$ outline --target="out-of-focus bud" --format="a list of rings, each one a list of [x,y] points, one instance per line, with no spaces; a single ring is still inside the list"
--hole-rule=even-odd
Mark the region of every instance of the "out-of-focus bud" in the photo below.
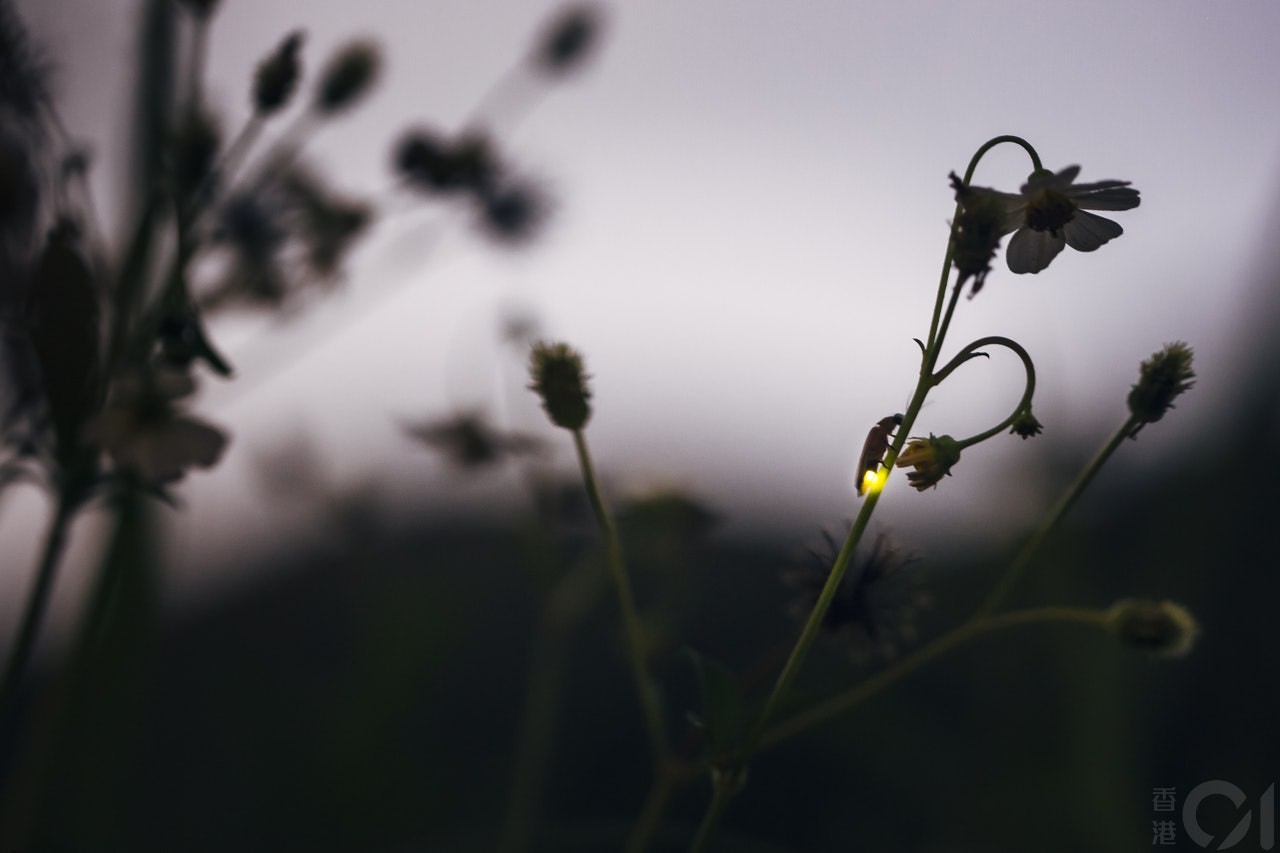
[[[582,429],[590,418],[590,393],[581,355],[566,343],[539,343],[533,346],[530,362],[531,388],[542,400],[543,406],[553,424],[574,431]]]
[[[493,190],[501,170],[496,152],[488,136],[482,133],[469,133],[453,140],[444,138],[434,131],[422,129],[409,132],[398,144],[394,157],[395,167],[415,188],[431,193],[443,193],[468,192],[483,196]]]
[[[1189,346],[1182,342],[1175,342],[1167,345],[1141,364],[1139,382],[1133,386],[1128,398],[1130,412],[1138,422],[1130,434],[1133,438],[1144,425],[1159,421],[1173,405],[1173,401],[1181,394],[1192,387],[1195,374],[1191,369],[1192,352]]]
[[[301,66],[299,54],[303,41],[303,34],[298,30],[287,36],[272,54],[262,61],[255,74],[253,94],[254,107],[261,116],[271,115],[286,106],[296,89],[301,73]]]
[[[543,72],[554,75],[565,75],[579,68],[588,57],[598,42],[602,26],[603,13],[596,4],[579,4],[567,7],[559,12],[551,21],[532,56],[533,65]]]
[[[1125,645],[1141,649],[1163,657],[1181,657],[1191,649],[1199,630],[1195,619],[1185,607],[1170,601],[1122,600],[1113,605],[1107,612],[1105,625]]]
[[[322,115],[332,116],[348,109],[364,96],[375,82],[381,69],[381,58],[378,46],[368,41],[355,41],[344,46],[329,62],[322,74],[316,91],[315,110]]]

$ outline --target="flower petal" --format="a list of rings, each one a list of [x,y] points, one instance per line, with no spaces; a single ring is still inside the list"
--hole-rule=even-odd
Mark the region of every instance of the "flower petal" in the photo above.
[[[1070,222],[1065,225],[1063,230],[1067,244],[1077,251],[1086,252],[1094,251],[1102,245],[1123,233],[1122,227],[1113,221],[1078,209]]]
[[[1105,181],[1089,184],[1073,185],[1066,194],[1079,208],[1098,210],[1127,210],[1137,207],[1140,203],[1139,191],[1129,187],[1129,182],[1121,181]]]
[[[1063,249],[1066,241],[1063,235],[1054,236],[1051,232],[1024,228],[1017,231],[1009,242],[1006,256],[1009,269],[1016,274],[1037,273],[1046,268],[1049,264]]]

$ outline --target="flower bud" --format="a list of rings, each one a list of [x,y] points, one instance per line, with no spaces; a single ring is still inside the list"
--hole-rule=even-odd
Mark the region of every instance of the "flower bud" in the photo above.
[[[376,80],[380,69],[380,55],[377,47],[369,41],[357,41],[346,45],[330,61],[322,75],[317,90],[315,108],[320,114],[333,115],[350,108],[364,95]]]
[[[1172,406],[1173,400],[1191,387],[1195,376],[1191,368],[1192,352],[1189,346],[1183,342],[1173,342],[1141,364],[1139,382],[1133,386],[1128,398],[1130,412],[1138,422],[1129,436],[1135,436],[1143,425],[1159,421]]]
[[[304,35],[298,30],[287,36],[272,54],[258,66],[254,79],[253,104],[258,113],[263,116],[271,115],[286,106],[296,89],[301,73],[299,54]]]
[[[533,381],[529,388],[541,397],[544,408],[553,424],[574,431],[582,429],[589,419],[591,414],[589,402],[591,393],[587,386],[583,363],[581,355],[565,343],[550,344],[541,342],[534,345],[531,355],[530,372]]]
[[[960,444],[950,436],[935,437],[931,434],[928,439],[913,438],[896,461],[896,467],[912,467],[916,469],[907,473],[909,483],[919,491],[936,486],[943,476],[949,475],[951,467],[960,460]]]
[[[593,5],[586,4],[567,7],[553,19],[544,36],[538,45],[532,58],[535,66],[546,73],[560,75],[573,71],[585,60],[597,41],[601,27],[601,12]]]
[[[1126,599],[1115,603],[1106,614],[1106,626],[1125,645],[1145,650],[1162,657],[1181,657],[1189,651],[1198,633],[1198,626],[1194,618],[1185,607],[1169,601],[1130,600]]]
[[[975,190],[963,184],[958,176],[952,171],[950,178],[960,210],[952,231],[953,246],[952,259],[959,275],[957,286],[961,288],[968,279],[973,280],[970,298],[981,291],[1004,232],[1005,206],[995,194]]]
[[[1010,434],[1014,434],[1026,439],[1040,434],[1043,430],[1043,426],[1033,414],[1029,407],[1019,412],[1011,425]]]

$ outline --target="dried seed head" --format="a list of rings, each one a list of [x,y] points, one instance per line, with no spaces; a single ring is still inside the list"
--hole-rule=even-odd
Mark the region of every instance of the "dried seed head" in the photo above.
[[[582,429],[590,418],[590,393],[581,355],[567,344],[538,342],[533,346],[530,361],[531,388],[542,400],[543,406],[553,424],[574,431]]]
[[[1191,369],[1192,352],[1188,345],[1182,342],[1175,342],[1168,345],[1140,365],[1140,381],[1133,386],[1128,398],[1129,409],[1138,422],[1130,435],[1135,437],[1143,425],[1159,421],[1173,405],[1173,401],[1181,394],[1192,387],[1195,374]]]

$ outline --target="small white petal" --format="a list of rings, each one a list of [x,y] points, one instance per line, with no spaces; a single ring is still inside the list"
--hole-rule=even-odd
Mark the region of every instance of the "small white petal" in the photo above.
[[[1060,234],[1056,237],[1047,231],[1036,231],[1027,227],[1015,232],[1008,245],[1006,257],[1009,269],[1016,274],[1037,273],[1046,268],[1049,264],[1064,248],[1065,238]]]
[[[1070,222],[1063,227],[1067,244],[1077,251],[1088,252],[1095,250],[1110,240],[1121,235],[1124,231],[1120,225],[1110,220],[1078,209]]]
[[[1127,186],[1127,182],[1102,182],[1095,184],[1073,186],[1066,195],[1080,208],[1098,210],[1128,210],[1140,205],[1140,196],[1138,191]]]

